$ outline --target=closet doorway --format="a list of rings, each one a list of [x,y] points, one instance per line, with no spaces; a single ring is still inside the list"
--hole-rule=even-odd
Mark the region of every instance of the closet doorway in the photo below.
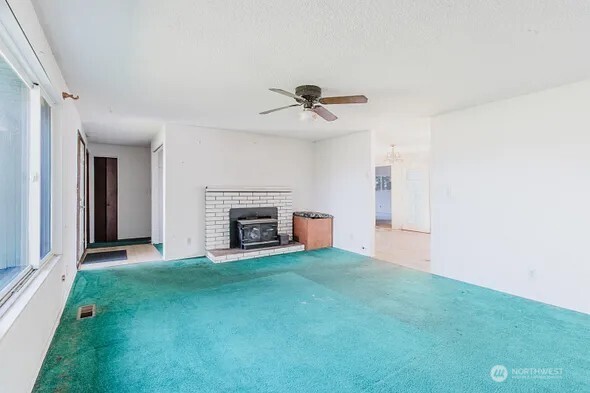
[[[117,220],[118,210],[118,165],[117,158],[95,157],[94,160],[94,242],[110,242],[118,240],[118,224]]]

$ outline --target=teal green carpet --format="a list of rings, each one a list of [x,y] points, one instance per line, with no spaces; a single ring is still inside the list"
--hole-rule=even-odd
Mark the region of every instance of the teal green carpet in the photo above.
[[[590,316],[572,312],[333,249],[329,249],[215,265],[203,259],[151,263],[103,270],[79,272],[62,318],[36,384],[36,392],[396,392],[590,392]],[[512,369],[557,368],[561,374],[542,379],[538,374],[516,379]],[[85,320],[75,320],[78,306],[96,303],[98,316]],[[505,381],[496,383],[489,375],[493,365],[503,365],[510,371]]]

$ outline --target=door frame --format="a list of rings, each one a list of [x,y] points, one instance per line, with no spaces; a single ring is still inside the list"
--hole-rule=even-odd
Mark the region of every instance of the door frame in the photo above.
[[[390,198],[389,202],[390,206],[390,211],[389,215],[390,227],[389,229],[393,229],[393,223],[394,221],[393,216],[394,188],[393,178],[394,172],[393,164],[389,163],[386,163],[381,165],[376,164],[375,163],[373,173],[376,180],[377,174],[377,168],[389,168],[389,174],[391,187],[390,192]],[[374,216],[375,220],[375,225],[376,227],[377,215],[377,192],[375,189],[375,212]]]
[[[88,198],[88,163],[86,159],[88,156],[88,151],[86,143],[82,137],[80,130],[77,130],[77,144],[76,142],[77,154],[76,177],[77,181],[76,194],[76,249],[75,253],[76,257],[77,265],[79,267],[86,251],[88,242],[87,234],[88,226],[87,216]],[[84,196],[80,199],[80,166],[84,158],[85,164],[85,170],[83,175],[85,179]],[[80,203],[84,202],[85,207],[84,208],[84,226],[81,233],[80,223]],[[83,247],[84,251],[80,254],[80,245],[82,240],[83,242]],[[80,148],[83,147],[84,151],[83,155],[80,154]],[[82,233],[84,238],[81,240],[81,234]]]
[[[164,243],[164,161],[164,145],[162,144],[151,152],[151,200],[152,198],[151,235],[153,244]],[[160,164],[162,165],[161,171],[162,172],[160,177]],[[160,162],[160,155],[162,159]]]

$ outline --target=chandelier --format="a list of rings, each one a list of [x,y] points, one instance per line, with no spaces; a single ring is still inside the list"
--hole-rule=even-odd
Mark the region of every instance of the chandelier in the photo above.
[[[391,164],[398,162],[403,162],[403,159],[400,153],[396,151],[395,146],[396,145],[391,145],[391,151],[388,152],[386,157],[386,161]]]

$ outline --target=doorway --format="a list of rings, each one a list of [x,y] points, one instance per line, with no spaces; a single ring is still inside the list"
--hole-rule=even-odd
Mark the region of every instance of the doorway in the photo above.
[[[392,228],[392,195],[391,172],[391,166],[377,166],[375,169],[375,182],[376,214],[376,227]]]
[[[118,223],[117,219],[118,213],[118,163],[117,158],[103,157],[94,157],[94,242],[112,242],[118,240]]]
[[[156,149],[152,151],[152,186],[153,190],[152,195],[152,242],[161,255],[164,255],[164,240],[165,236],[164,229],[164,207],[165,203],[164,198],[164,146],[160,145]]]
[[[162,147],[157,151],[158,157],[158,219],[158,233],[159,239],[158,243],[163,244],[164,242],[164,176],[163,172],[164,160],[163,156],[164,152]]]
[[[381,165],[375,167],[375,196],[376,200],[375,217],[376,222],[375,239],[375,256],[379,259],[407,267],[428,272],[430,271],[430,215],[429,192],[429,150],[408,149],[404,151],[392,146],[390,155],[391,159],[386,161]]]

